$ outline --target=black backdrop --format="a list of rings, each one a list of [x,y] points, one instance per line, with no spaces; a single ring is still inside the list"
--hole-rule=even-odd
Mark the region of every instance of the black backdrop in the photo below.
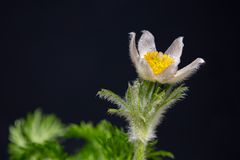
[[[1,76],[0,147],[1,159],[7,160],[8,127],[13,121],[40,106],[45,113],[55,113],[66,123],[83,121],[90,121],[97,122],[105,118],[120,126],[124,126],[125,122],[119,118],[106,115],[107,103],[98,99],[95,95],[100,88],[107,88],[123,95],[128,83],[136,78],[136,73],[130,62],[128,52],[128,33],[135,30],[140,36],[140,31],[144,29],[150,30],[155,36],[158,49],[164,51],[177,36],[184,36],[185,45],[180,68],[198,57],[205,58],[206,64],[186,83],[190,88],[187,98],[179,103],[167,113],[165,120],[158,128],[158,136],[161,148],[173,151],[178,160],[216,160],[237,159],[239,151],[239,145],[237,141],[239,124],[239,108],[237,104],[239,75],[239,41],[238,37],[239,21],[237,5],[230,1],[219,1],[201,0],[197,1],[171,0],[153,1],[149,0],[141,1],[114,0],[84,1],[75,0],[61,1],[40,2],[12,1],[1,3],[1,36],[2,41],[0,49],[1,56],[0,60]]]

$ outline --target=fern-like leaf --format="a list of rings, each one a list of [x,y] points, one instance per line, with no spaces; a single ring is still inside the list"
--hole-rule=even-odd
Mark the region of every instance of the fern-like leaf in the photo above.
[[[114,126],[110,123],[104,120],[97,125],[95,127],[93,124],[89,123],[81,123],[80,125],[76,125],[74,124],[70,126],[66,135],[69,138],[78,138],[86,140],[86,144],[81,148],[79,152],[78,152],[67,160],[76,160],[80,159],[89,160],[97,160],[95,159],[102,160],[132,160],[133,148],[131,144],[128,140],[128,135],[121,130]]]
[[[8,150],[10,156],[10,160],[24,160],[28,159],[37,160],[47,159],[52,160],[62,160],[66,155],[63,150],[62,146],[58,143],[57,139],[63,136],[65,132],[65,129],[63,125],[57,117],[53,115],[43,115],[40,110],[36,110],[34,113],[30,113],[25,119],[16,120],[14,125],[10,127],[10,133],[9,138],[10,142]]]
[[[162,119],[164,114],[168,108],[180,99],[184,98],[187,88],[183,85],[178,86],[174,86],[169,84],[161,84],[147,81],[138,79],[132,83],[134,84],[129,84],[127,90],[125,94],[125,100],[111,91],[107,90],[102,90],[98,92],[99,96],[104,98],[117,105],[121,107],[117,109],[110,109],[109,112],[120,116],[125,118],[129,123],[129,130],[130,140],[134,141],[138,139],[142,141],[146,142],[151,140],[155,137],[154,133],[157,125]]]
[[[126,102],[119,96],[113,92],[109,90],[103,89],[102,90],[97,93],[97,94],[99,97],[107,100],[118,106],[120,107],[118,108],[127,108],[128,106]]]

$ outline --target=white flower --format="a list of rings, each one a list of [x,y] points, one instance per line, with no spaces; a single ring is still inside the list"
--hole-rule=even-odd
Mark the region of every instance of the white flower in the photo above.
[[[135,36],[136,34],[133,32],[130,33],[130,45],[129,43],[130,56],[140,78],[151,81],[156,81],[163,84],[167,83],[171,84],[180,82],[186,79],[192,75],[199,67],[199,66],[205,62],[202,58],[198,58],[188,65],[182,69],[178,70],[178,65],[180,62],[180,58],[182,54],[182,50],[184,45],[182,41],[183,41],[183,37],[178,37],[180,38],[175,39],[168,49],[163,53],[157,51],[155,46],[154,37],[149,31],[142,31],[143,33],[138,43],[138,51],[136,47]]]

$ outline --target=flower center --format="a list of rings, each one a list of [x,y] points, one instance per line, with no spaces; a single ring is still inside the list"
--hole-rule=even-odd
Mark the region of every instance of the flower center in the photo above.
[[[166,69],[172,64],[174,63],[173,57],[172,59],[168,54],[164,54],[160,52],[156,52],[158,51],[154,52],[149,52],[144,55],[144,58],[147,62],[151,68],[153,72],[155,75],[159,75],[161,73]]]

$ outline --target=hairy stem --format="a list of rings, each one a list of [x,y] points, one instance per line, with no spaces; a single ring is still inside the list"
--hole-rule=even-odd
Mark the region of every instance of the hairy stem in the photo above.
[[[146,144],[145,144],[141,141],[140,140],[136,140],[134,143],[134,149],[135,147],[133,160],[145,160],[145,156]]]

